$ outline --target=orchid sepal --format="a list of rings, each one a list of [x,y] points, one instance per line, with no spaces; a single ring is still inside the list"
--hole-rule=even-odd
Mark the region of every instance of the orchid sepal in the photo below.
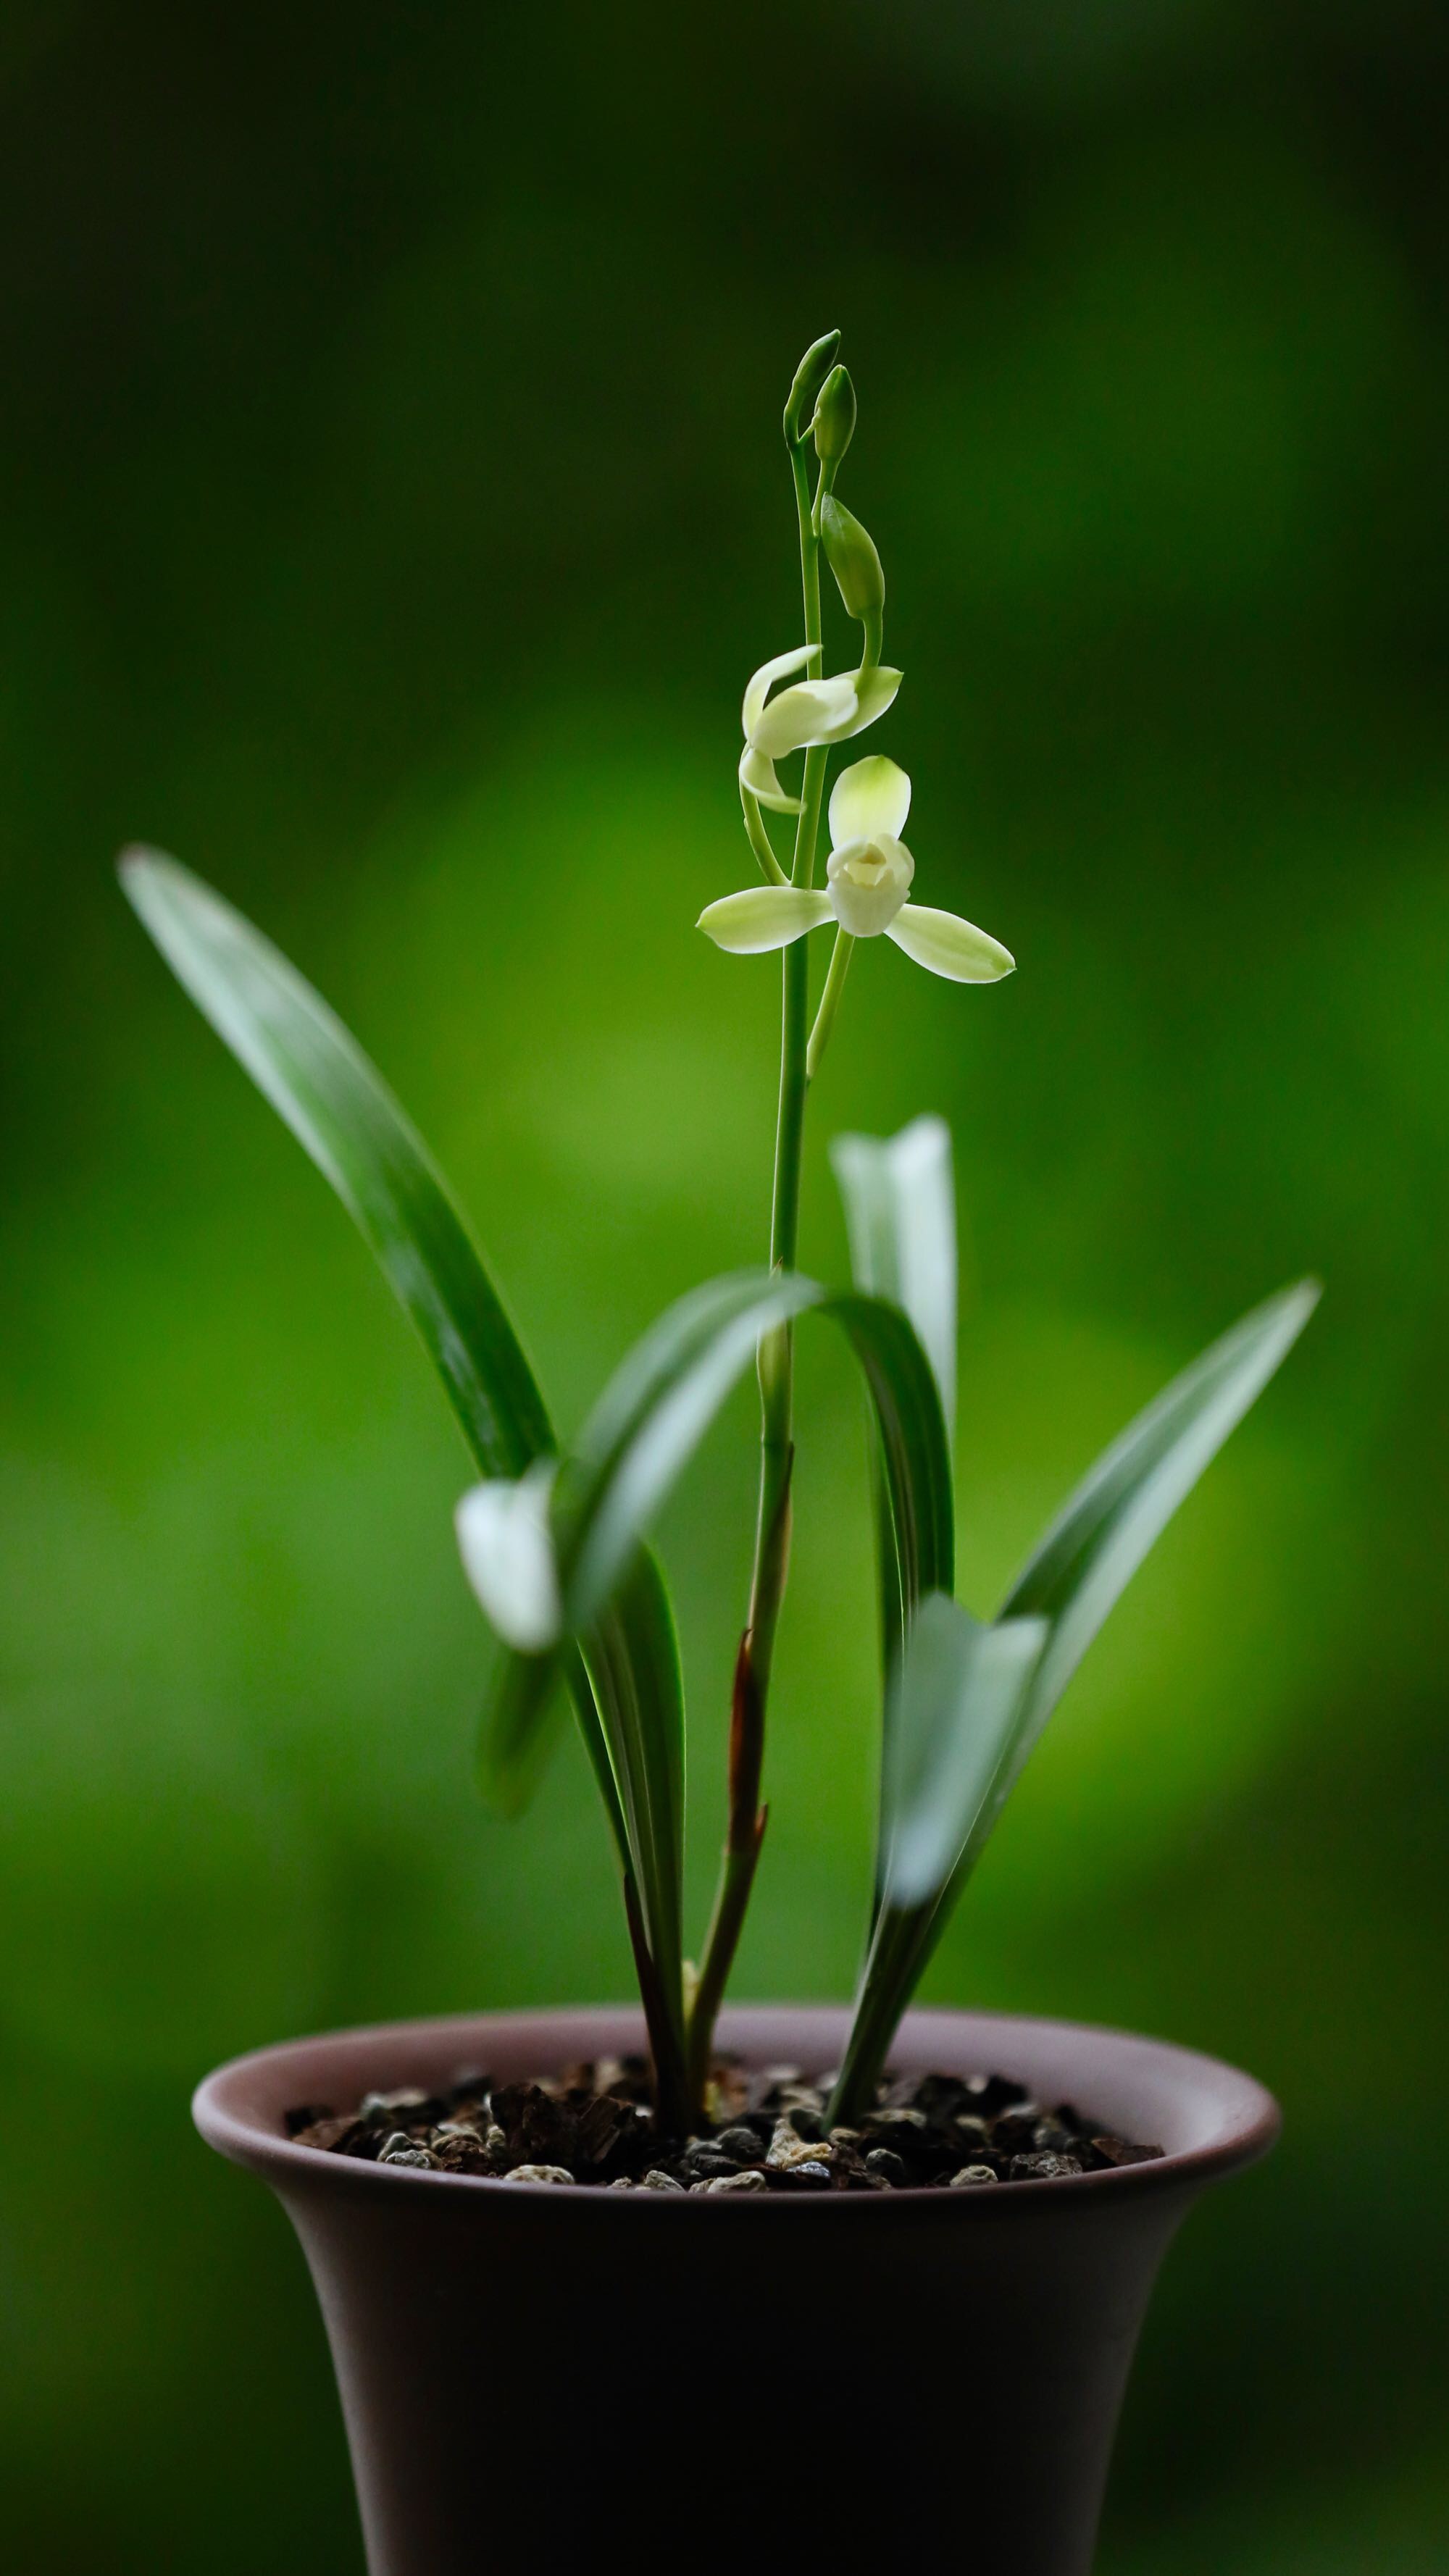
[[[884,933],[914,962],[937,975],[959,983],[985,984],[1001,980],[1015,971],[1015,959],[1001,943],[963,918],[947,911],[905,904]]]
[[[802,800],[789,794],[778,779],[773,762],[747,741],[739,765],[739,781],[742,789],[769,810],[795,816],[802,810]]]
[[[765,885],[730,894],[705,907],[696,925],[721,948],[733,954],[757,954],[783,948],[834,917],[830,897],[823,890],[784,885]]]

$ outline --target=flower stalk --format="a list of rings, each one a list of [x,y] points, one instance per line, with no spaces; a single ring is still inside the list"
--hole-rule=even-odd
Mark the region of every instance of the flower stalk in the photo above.
[[[756,1531],[748,1608],[733,1683],[728,1771],[728,1822],[719,1883],[688,2027],[688,2076],[697,2104],[708,2078],[714,2026],[738,1945],[762,1846],[768,1812],[759,1799],[775,1638],[788,1578],[793,1458],[793,1328],[785,1323],[768,1335],[760,1348],[761,1456]],[[783,951],[781,1044],[769,1253],[772,1271],[796,1267],[805,1107],[810,1076],[808,954],[803,940]],[[785,430],[796,503],[807,677],[820,677],[824,660],[816,493],[811,492],[805,439],[793,390]],[[825,745],[807,747],[789,884],[798,890],[812,887],[828,754]],[[746,788],[743,794],[747,831],[768,879],[773,868],[784,883],[757,802]],[[802,376],[817,353],[838,345],[839,333],[829,335],[802,361]]]
[[[998,943],[958,917],[907,903],[916,862],[899,838],[910,807],[911,781],[895,763],[876,755],[844,770],[830,799],[830,853],[823,887],[815,883],[829,749],[873,724],[893,704],[902,674],[881,664],[885,578],[875,541],[833,492],[856,425],[856,393],[832,332],[806,352],[791,388],[783,421],[797,516],[804,641],[760,666],[744,691],[740,788],[746,832],[765,884],[709,904],[698,924],[720,947],[736,953],[782,950],[782,1024],[769,1254],[773,1274],[796,1268],[804,1123],[808,1092],[834,1031],[855,946],[881,934],[932,972],[960,982],[987,982],[1010,972],[1014,961]],[[775,1639],[788,1578],[793,1457],[793,1327],[776,1324],[759,1345],[761,1466],[748,1611],[734,1676],[728,1772],[728,1827],[713,1915],[689,2015],[688,2074],[696,2105],[703,2104],[715,2020],[742,1929],[766,1826],[760,1791]],[[845,611],[862,631],[856,670],[830,678],[824,674],[821,557],[828,562]],[[828,921],[836,937],[813,1025],[810,1021],[807,933]],[[764,808],[796,815],[793,858],[787,878],[764,821]],[[799,799],[782,786],[774,764],[798,750],[805,754]]]

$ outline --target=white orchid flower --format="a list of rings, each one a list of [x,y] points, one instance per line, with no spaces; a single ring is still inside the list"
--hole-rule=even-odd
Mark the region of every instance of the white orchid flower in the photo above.
[[[769,661],[753,674],[744,694],[742,713],[745,747],[740,764],[740,782],[761,804],[782,812],[799,812],[801,802],[782,789],[773,764],[793,750],[842,741],[865,729],[889,709],[901,684],[901,671],[877,667],[841,676],[801,680],[770,699],[771,685],[801,669],[815,648],[804,644]]]
[[[888,758],[874,755],[843,771],[830,797],[829,818],[832,842],[825,889],[767,885],[732,894],[706,907],[697,925],[725,951],[750,954],[781,948],[831,920],[854,939],[887,935],[912,961],[951,981],[986,984],[1012,973],[1016,961],[998,941],[957,915],[907,902],[916,864],[899,836],[908,818],[911,790],[908,774]]]

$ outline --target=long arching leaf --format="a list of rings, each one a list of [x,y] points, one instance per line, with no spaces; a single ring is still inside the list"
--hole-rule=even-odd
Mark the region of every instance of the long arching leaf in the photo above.
[[[1127,1584],[1194,1485],[1285,1358],[1319,1301],[1320,1285],[1307,1279],[1252,1310],[1165,1388],[1102,1455],[1066,1503],[1008,1592],[998,1617],[1045,1616],[1051,1625],[1049,1639],[1023,1711],[1003,1797],[1015,1779],[1075,1669]]]
[[[684,1689],[673,1610],[661,1568],[651,1549],[639,1548],[613,1599],[599,1614],[580,1643],[592,1686],[630,1854],[644,1941],[658,1977],[662,2003],[683,2055],[684,2020],[682,1927],[685,1767]]]
[[[906,1912],[934,1901],[947,1883],[991,1786],[1003,1746],[1009,1738],[1049,1630],[1041,1618],[1019,1618],[984,1625],[949,1596],[934,1592],[920,1606],[892,1683],[893,1715],[884,1780],[883,1903]]]
[[[680,1300],[642,1338],[612,1378],[559,1471],[550,1509],[561,1629],[553,1651],[516,1657],[497,1702],[488,1756],[494,1777],[504,1780],[529,1759],[565,1641],[599,1616],[626,1575],[645,1531],[733,1385],[752,1361],[763,1334],[812,1310],[829,1316],[845,1330],[864,1372],[878,1429],[902,1594],[912,1605],[928,1590],[951,1588],[954,1540],[950,1468],[939,1396],[929,1363],[908,1319],[895,1307],[854,1292],[833,1293],[797,1274],[755,1271],[711,1281]]]
[[[123,887],[139,917],[186,990],[293,1132],[357,1224],[434,1361],[475,1461],[487,1478],[516,1478],[556,1446],[546,1408],[521,1344],[436,1163],[382,1078],[331,1009],[270,942],[199,879],[162,853],[132,849],[120,862]],[[681,2030],[679,1900],[682,1859],[682,1705],[672,1617],[658,1566],[641,1557],[620,1600],[560,1659],[552,1677],[568,1684],[624,1868],[631,1917],[636,1908],[651,1946],[655,1979]]]
[[[217,894],[173,859],[156,852],[131,849],[120,861],[121,883],[136,912],[185,989],[291,1130],[356,1222],[429,1351],[475,1457],[486,1475],[516,1475],[554,1444],[546,1410],[522,1347],[438,1167],[388,1087],[331,1009],[270,942]]]
[[[933,1592],[920,1604],[889,1680],[882,1790],[881,1871],[878,1903],[856,2017],[832,2107],[834,2117],[848,2122],[865,2107],[902,2010],[924,1963],[933,1915],[990,1791],[1048,1633],[1044,1619],[1023,1617],[985,1626],[946,1594]]]
[[[957,1242],[950,1131],[941,1117],[925,1114],[888,1139],[844,1132],[831,1141],[830,1156],[846,1215],[852,1281],[861,1290],[899,1305],[911,1319],[936,1375],[949,1438],[953,1434],[956,1402]]]
[[[844,2119],[863,2105],[902,2012],[1036,1742],[1083,1655],[1150,1547],[1289,1351],[1317,1302],[1320,1290],[1311,1280],[1286,1291],[1250,1313],[1167,1387],[1091,1468],[1012,1586],[993,1629],[982,1631],[962,1611],[931,1606],[905,1650],[896,1719],[928,1753],[925,1776],[948,1785],[951,1832],[937,1831],[922,1813],[916,1836],[903,1838],[898,1817],[885,1837],[884,1885],[833,2115]],[[1024,1651],[1015,1692],[983,1693],[984,1637],[1017,1637]],[[953,1726],[964,1734],[958,1754],[948,1755]]]
[[[957,1287],[957,1235],[950,1132],[943,1119],[927,1114],[886,1140],[850,1132],[835,1137],[829,1151],[845,1211],[853,1282],[859,1289],[897,1304],[908,1315],[931,1362],[941,1397],[949,1442],[953,1434],[956,1396]],[[882,1778],[875,1882],[877,1897],[885,1879],[886,1781],[896,1696],[891,1683],[904,1649],[909,1608],[901,1587],[889,1503],[876,1442],[871,1445],[881,1666],[883,1679]]]

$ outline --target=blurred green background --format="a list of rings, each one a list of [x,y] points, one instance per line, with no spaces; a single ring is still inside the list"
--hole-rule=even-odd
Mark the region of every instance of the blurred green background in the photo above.
[[[690,928],[702,902],[750,879],[732,769],[743,678],[797,632],[793,527],[777,412],[807,339],[839,322],[862,422],[841,491],[877,535],[907,682],[872,746],[914,780],[922,898],[965,910],[1013,948],[1021,971],[995,991],[963,992],[915,974],[886,943],[860,956],[813,1109],[803,1258],[837,1275],[844,1262],[823,1144],[941,1109],[957,1137],[967,1294],[960,1506],[980,1609],[1068,1483],[1174,1366],[1263,1293],[1315,1266],[1329,1296],[1304,1343],[1109,1628],[1034,1764],[934,1970],[936,1998],[1075,2014],[1165,2032],[1243,2061],[1281,2094],[1287,2139],[1273,2163],[1194,2219],[1164,2281],[1128,2410],[1103,2576],[1420,2576],[1445,2566],[1445,1154],[1449,1145],[1449,261],[1443,92],[1449,21],[1396,0],[745,0],[728,14],[13,0],[0,31],[0,2482],[9,2567],[237,2576],[280,2563],[357,2576],[346,2465],[319,2322],[287,2230],[194,2141],[186,2098],[217,2058],[308,2026],[628,1988],[607,1839],[571,1740],[535,1812],[491,1821],[471,1785],[473,1714],[484,1638],[454,1558],[449,1515],[467,1462],[401,1320],[315,1175],[168,978],[113,888],[125,839],[173,849],[259,919],[331,996],[394,1080],[455,1178],[566,1424],[666,1299],[764,1250],[778,972],[720,956]],[[839,1995],[858,1956],[869,1833],[873,1651],[860,1405],[843,1355],[805,1337],[797,1553],[767,1784],[773,1822],[738,1989]],[[742,1396],[669,1516],[692,1689],[692,1888],[702,1911],[721,1819],[723,1717],[748,1552],[752,1423]]]

